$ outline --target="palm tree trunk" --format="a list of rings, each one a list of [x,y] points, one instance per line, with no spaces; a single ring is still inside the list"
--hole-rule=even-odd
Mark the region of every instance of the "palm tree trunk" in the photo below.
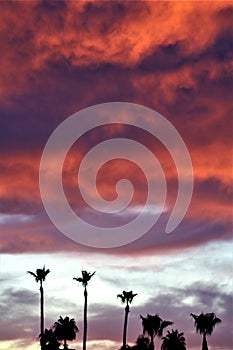
[[[203,350],[208,350],[208,347],[206,338],[206,334],[203,334],[202,349]]]
[[[64,349],[67,349],[67,341],[68,340],[64,339]]]
[[[154,344],[154,340],[153,335],[151,335],[151,339],[149,347],[150,350],[154,350],[155,348]]]
[[[44,293],[42,283],[41,281],[40,288],[40,292],[41,298],[40,305],[41,321],[40,328],[41,334],[44,334]]]
[[[84,293],[84,322],[83,339],[83,350],[86,350],[87,333],[87,291],[85,286]]]
[[[126,348],[126,346],[127,342],[126,344],[127,330],[128,317],[129,311],[129,306],[127,305],[125,309],[124,327],[123,332],[123,349],[125,350]]]

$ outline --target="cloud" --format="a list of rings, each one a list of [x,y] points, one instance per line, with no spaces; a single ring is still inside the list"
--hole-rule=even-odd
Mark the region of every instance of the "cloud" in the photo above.
[[[158,224],[159,226],[152,229],[145,237],[129,247],[123,248],[122,252],[133,249],[147,251],[147,249],[171,248],[186,247],[198,244],[203,244],[209,240],[229,239],[231,230],[230,220],[231,212],[230,152],[228,150],[230,137],[228,132],[224,134],[225,129],[229,130],[227,121],[223,128],[220,122],[221,113],[219,111],[213,121],[207,118],[207,122],[212,131],[206,135],[201,118],[192,118],[190,133],[187,138],[190,152],[193,162],[195,179],[193,197],[185,220],[177,230],[174,239],[163,234],[166,220],[173,206],[177,193],[177,173],[171,157],[167,151],[157,142],[143,132],[132,133],[128,128],[119,128],[115,130],[111,127],[111,136],[135,137],[154,152],[162,165],[165,172],[168,185],[168,193],[165,213]],[[2,193],[2,213],[8,218],[3,227],[3,252],[39,251],[46,241],[45,247],[49,250],[77,249],[81,248],[66,239],[46,219],[39,192],[39,169],[40,153],[36,147],[36,153],[32,154],[29,150],[3,156],[1,161]],[[98,174],[98,184],[101,194],[107,199],[114,199],[116,194],[115,184],[120,179],[125,176],[134,182],[135,188],[135,196],[126,215],[113,217],[109,221],[109,216],[103,217],[88,210],[77,189],[77,172],[79,163],[85,153],[91,147],[108,137],[109,128],[105,128],[100,134],[96,130],[94,135],[89,134],[86,140],[84,136],[68,156],[64,166],[63,183],[66,194],[74,210],[77,210],[80,215],[89,222],[93,222],[102,226],[115,225],[122,224],[133,217],[129,214],[145,201],[146,188],[145,177],[139,169],[129,162],[108,162]],[[202,111],[197,110],[197,114],[208,113],[208,107]],[[92,190],[88,182],[85,185],[92,195]],[[22,221],[22,217],[27,218],[27,222]],[[184,230],[190,234],[181,232]]]
[[[1,340],[9,340],[23,338],[29,338],[29,339],[33,337],[34,330],[33,328],[37,322],[37,318],[36,314],[37,310],[38,297],[37,293],[33,293],[28,290],[17,290],[9,288],[2,291],[1,302],[1,312],[4,316],[4,319],[2,321],[2,325]]]
[[[209,340],[209,344],[215,344],[223,348],[227,347],[231,342],[231,333],[229,328],[232,321],[232,315],[230,311],[232,299],[230,295],[222,291],[220,285],[200,283],[182,288],[171,288],[156,295],[140,306],[137,305],[138,300],[131,305],[131,311],[129,317],[129,323],[128,336],[129,342],[134,342],[138,335],[142,333],[141,322],[139,315],[149,313],[154,314],[158,313],[163,319],[174,321],[173,328],[178,329],[185,332],[188,347],[197,346],[201,341],[200,336],[195,336],[194,331],[194,326],[193,321],[190,316],[191,312],[198,314],[202,312],[215,312],[222,320],[222,324],[216,328]],[[121,337],[123,324],[124,306],[92,304],[89,319],[89,340],[101,340],[108,339],[113,341],[117,341]],[[188,298],[193,301],[191,304],[187,303]]]
[[[105,286],[112,294],[110,299],[97,303],[95,289],[90,289],[88,313],[89,325],[88,329],[90,343],[99,341],[102,347],[107,342],[117,342],[121,339],[124,314],[124,307],[116,297],[116,291],[120,292],[119,286],[126,286],[128,282],[126,276],[132,274],[131,285],[138,294],[130,308],[128,331],[128,342],[133,343],[142,331],[141,322],[139,315],[158,314],[164,319],[174,321],[172,328],[184,331],[188,348],[195,349],[201,342],[200,334],[196,336],[193,321],[190,316],[191,311],[195,314],[213,312],[222,319],[222,323],[214,330],[213,334],[208,340],[209,344],[222,348],[229,348],[231,341],[230,325],[232,324],[232,314],[231,309],[232,299],[228,277],[221,281],[215,282],[206,278],[206,270],[203,270],[203,279],[193,282],[194,279],[186,280],[188,266],[184,266],[185,258],[179,263],[183,265],[183,269],[179,269],[179,278],[176,279],[177,285],[167,279],[172,276],[169,272],[169,263],[165,258],[160,265],[166,269],[157,270],[150,264],[150,272],[142,269],[137,271],[132,267],[128,269],[120,266],[121,274],[114,273],[115,279],[109,280],[102,266],[103,262],[99,262],[99,275]],[[2,323],[2,333],[1,340],[23,341],[27,344],[36,342],[39,325],[39,290],[32,291],[23,287],[10,287],[5,284],[2,289],[1,302],[1,311],[4,316]],[[50,327],[61,315],[68,315],[75,318],[80,329],[78,340],[82,333],[82,301],[76,301],[76,294],[68,300],[66,295],[55,296],[51,286],[56,290],[56,285],[52,282],[46,285],[46,327]],[[114,269],[119,267],[115,266],[109,266],[109,270],[113,276]],[[177,265],[177,261],[170,258],[170,265]],[[114,288],[109,288],[112,283],[116,283]],[[62,287],[64,279],[58,285]],[[144,277],[142,285],[140,276]],[[192,265],[190,260],[189,273]],[[229,290],[227,291],[226,284],[228,284]],[[57,270],[57,276],[61,273]],[[14,327],[11,326],[14,321]]]
[[[78,4],[67,2],[55,7],[48,2],[37,1],[33,3],[21,3],[3,4],[2,38],[5,49],[2,59],[3,65],[2,96],[12,92],[17,95],[21,94],[23,90],[29,91],[28,87],[38,80],[38,73],[52,67],[59,71],[69,71],[70,67],[82,67],[92,71],[101,70],[104,65],[117,65],[121,67],[134,67],[138,64],[149,63],[150,70],[157,61],[156,67],[164,69],[178,68],[183,57],[191,56],[198,57],[204,51],[213,45],[215,38],[223,31],[227,31],[230,27],[229,19],[231,8],[228,1],[211,4],[207,3],[182,3],[172,2],[168,3],[138,2],[134,5],[130,2],[107,2],[103,3],[85,2]],[[28,19],[27,24],[16,14],[22,10]],[[14,29],[9,33],[6,29],[14,22]],[[190,41],[190,32],[195,34]],[[18,80],[14,80],[17,74]]]
[[[2,323],[1,341],[14,340],[24,341],[27,345],[30,342],[37,342],[39,333],[39,288],[34,292],[29,289],[10,287],[8,288],[3,288],[1,292],[1,312],[4,316]],[[45,324],[45,328],[50,328],[57,319],[59,318],[60,314],[67,313],[72,319],[75,309],[77,308],[76,304],[71,301],[66,303],[66,310],[64,310],[63,302],[64,301],[58,298],[50,297],[46,295],[46,309],[49,308],[49,315],[46,311]]]
[[[212,337],[209,337],[208,342],[209,343],[221,348],[228,348],[231,341],[231,333],[229,327],[232,321],[232,313],[230,312],[232,299],[230,295],[221,291],[221,286],[211,284],[209,285],[202,282],[183,288],[175,288],[168,291],[149,300],[147,304],[143,306],[143,309],[152,314],[158,313],[162,318],[174,321],[172,328],[185,332],[186,342],[189,349],[201,343],[200,335],[197,336],[193,334],[195,329],[194,326],[193,321],[190,317],[190,312],[197,314],[202,313],[215,312],[218,317],[222,319],[222,323],[214,330]],[[143,310],[140,306],[140,312]],[[142,314],[146,314],[144,310]]]
[[[117,267],[112,266],[112,271],[122,271],[122,279],[106,274],[102,281],[115,288],[132,276],[132,282],[145,271],[137,263],[119,267],[125,257],[150,259],[154,255],[168,258],[188,254],[187,260],[193,261],[191,256],[216,241],[220,248],[231,239],[232,224],[231,219],[231,184],[232,108],[232,32],[232,5],[227,1],[211,2],[163,1],[157,2],[105,1],[57,2],[45,1],[23,2],[12,1],[1,3],[0,39],[2,48],[0,89],[1,141],[2,156],[0,164],[2,228],[1,252],[11,254],[66,252],[70,255],[85,254],[102,269],[101,253],[119,263]],[[144,175],[133,164],[110,162],[101,169],[98,175],[99,190],[105,199],[113,199],[116,194],[115,183],[124,175],[133,181],[136,191],[130,207],[121,217],[102,217],[92,212],[81,199],[77,187],[77,166],[87,150],[106,138],[123,137],[131,138],[142,143],[156,154],[164,170],[168,186],[166,209],[156,225],[138,241],[118,249],[96,251],[70,241],[51,224],[42,205],[39,189],[39,164],[43,149],[49,137],[56,127],[70,115],[87,106],[114,101],[123,101],[139,104],[152,108],[166,117],[180,133],[191,155],[195,179],[192,201],[185,218],[173,234],[165,236],[164,229],[177,194],[177,172],[171,156],[158,141],[154,141],[151,135],[121,126],[117,128],[111,126],[87,134],[72,148],[64,164],[63,181],[64,189],[72,207],[90,222],[108,226],[126,222],[145,201],[146,185]],[[141,329],[139,314],[159,312],[162,317],[176,321],[174,327],[185,333],[189,350],[200,347],[201,341],[200,336],[195,334],[190,312],[196,313],[214,311],[224,321],[215,330],[208,342],[222,349],[229,349],[231,343],[229,326],[232,322],[231,299],[225,284],[205,282],[204,270],[208,268],[214,274],[229,275],[229,266],[221,262],[222,257],[219,253],[219,263],[211,261],[211,255],[208,250],[209,261],[194,267],[190,276],[200,274],[202,282],[192,284],[186,281],[184,288],[170,286],[166,290],[155,283],[149,288],[150,296],[132,305],[129,327],[129,341],[134,342]],[[38,326],[38,292],[7,286],[12,275],[2,279],[7,288],[2,292],[3,326],[2,339],[16,341],[11,347],[25,348],[27,344],[35,342]],[[94,348],[120,348],[124,307],[94,303],[90,309],[90,339]],[[48,298],[49,315],[46,321],[49,327],[63,310],[63,302],[70,315],[77,307],[69,300]],[[166,272],[167,265],[151,264],[151,273]],[[150,282],[145,273],[141,279],[143,286]],[[83,185],[92,193],[87,180]],[[25,308],[29,314],[25,319]],[[182,279],[182,267],[179,272]]]

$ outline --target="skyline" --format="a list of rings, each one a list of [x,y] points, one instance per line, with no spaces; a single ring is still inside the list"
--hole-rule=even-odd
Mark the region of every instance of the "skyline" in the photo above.
[[[1,305],[4,318],[1,322],[0,349],[33,350],[38,349],[37,338],[39,331],[39,293],[37,284],[25,272],[45,266],[51,270],[45,282],[45,326],[50,327],[61,315],[75,318],[79,329],[77,350],[81,348],[82,330],[82,289],[71,280],[83,269],[97,272],[89,286],[89,307],[88,350],[118,350],[121,344],[124,308],[116,296],[124,290],[131,290],[139,295],[134,299],[129,317],[128,343],[133,344],[142,330],[139,315],[158,313],[162,318],[174,321],[173,328],[185,333],[188,350],[200,350],[202,338],[196,333],[189,313],[214,312],[223,320],[208,340],[210,350],[230,350],[232,342],[232,225],[232,51],[233,44],[232,23],[233,8],[231,1],[95,1],[0,1],[0,35],[2,46],[0,81],[1,147],[0,173],[1,179]],[[134,196],[126,209],[121,213],[104,215],[93,211],[81,196],[77,174],[81,160],[95,146],[104,141],[122,138],[137,141],[153,153],[163,169],[167,185],[167,194],[164,208],[156,224],[136,241],[116,248],[102,249],[93,248],[76,243],[60,232],[49,219],[42,202],[39,183],[39,167],[45,145],[53,131],[71,115],[91,106],[115,102],[125,102],[146,107],[159,113],[172,124],[182,138],[189,152],[193,166],[194,186],[191,201],[186,214],[179,226],[169,235],[164,231],[177,197],[178,189],[177,169],[173,156],[160,141],[144,130],[122,124],[113,124],[90,130],[72,145],[64,161],[62,182],[66,198],[74,212],[91,225],[112,228],[126,223],[139,214],[146,201],[149,180],[157,184],[158,175],[151,170],[147,176],[131,161],[121,159],[111,160],[101,167],[97,175],[97,191],[107,202],[116,199],[116,182],[125,177],[134,184]],[[91,186],[90,177],[86,176],[81,180],[87,195],[95,201],[96,195]],[[147,208],[145,220],[153,218],[160,209],[160,204]],[[150,168],[150,160],[139,150],[136,156]],[[155,126],[155,120],[145,115],[145,120],[152,130]],[[88,172],[94,171],[98,159],[92,159]],[[59,150],[51,160],[51,166],[58,162]],[[48,197],[55,205],[59,204],[48,189]],[[123,200],[127,199],[128,191],[123,194]]]

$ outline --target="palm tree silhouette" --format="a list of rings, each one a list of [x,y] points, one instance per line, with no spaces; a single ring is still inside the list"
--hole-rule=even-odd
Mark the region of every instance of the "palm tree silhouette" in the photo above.
[[[136,345],[132,346],[131,349],[134,350],[147,350],[149,349],[149,345],[150,341],[149,338],[144,336],[145,335],[142,335],[138,336],[138,337],[136,341]]]
[[[40,326],[40,333],[41,335],[44,334],[44,297],[43,282],[44,282],[46,277],[50,271],[49,269],[45,270],[45,266],[44,265],[43,269],[38,269],[37,268],[36,273],[29,271],[26,272],[30,274],[35,278],[36,282],[40,282],[40,315],[41,319]],[[42,342],[41,345],[42,347]]]
[[[125,312],[124,322],[123,335],[123,345],[121,349],[124,350],[126,349],[126,341],[127,331],[128,315],[130,311],[129,304],[131,304],[134,298],[137,294],[133,294],[133,292],[131,291],[128,292],[124,291],[123,290],[122,294],[118,294],[117,297],[118,298],[120,298],[122,303],[126,303]]]
[[[64,349],[68,349],[67,342],[67,340],[73,341],[76,337],[76,333],[80,331],[79,330],[73,318],[71,319],[67,316],[64,318],[61,317],[61,315],[57,322],[55,322],[53,327],[54,329],[54,334],[58,340],[63,340],[64,342]]]
[[[89,282],[95,273],[96,272],[91,273],[86,271],[87,270],[82,270],[82,277],[74,277],[73,279],[81,283],[83,283],[82,284],[84,288],[84,318],[83,337],[83,350],[86,350],[87,334],[87,295],[88,297],[87,288],[88,282]]]
[[[43,343],[43,350],[59,350],[60,343],[59,343],[55,334],[52,329],[45,329],[44,333],[39,335],[41,342],[42,345]]]
[[[179,333],[178,330],[173,330],[170,332],[171,331],[167,331],[167,335],[161,339],[163,340],[161,347],[161,350],[186,350],[186,347],[184,333]]]
[[[140,316],[142,320],[143,331],[143,335],[147,334],[150,338],[150,343],[149,348],[150,350],[154,350],[155,346],[154,345],[154,340],[155,336],[162,337],[163,331],[163,329],[167,327],[168,326],[173,324],[173,322],[169,321],[162,320],[159,316],[160,315],[153,315],[147,314],[147,317]]]
[[[203,336],[202,346],[202,350],[208,350],[206,335],[211,335],[213,331],[215,326],[220,323],[221,323],[221,319],[217,318],[215,314],[216,313],[207,313],[205,314],[201,313],[200,315],[196,315],[192,313],[190,315],[194,318],[195,322],[194,324],[196,328],[196,332],[202,334]]]

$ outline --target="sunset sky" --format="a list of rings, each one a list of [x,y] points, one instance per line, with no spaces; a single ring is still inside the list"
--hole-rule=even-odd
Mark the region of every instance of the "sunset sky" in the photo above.
[[[82,345],[83,289],[72,279],[84,269],[97,272],[89,284],[89,307],[88,350],[117,350],[121,347],[124,307],[115,296],[125,290],[132,290],[139,295],[134,299],[129,317],[128,343],[133,344],[142,330],[139,314],[159,314],[162,318],[175,322],[171,328],[184,332],[188,350],[200,350],[201,336],[196,334],[190,313],[213,312],[222,320],[208,340],[210,350],[231,350],[232,346],[232,187],[232,93],[233,2],[219,1],[4,1],[0,1],[0,25],[1,61],[0,76],[1,153],[0,164],[1,188],[1,315],[0,350],[38,350],[39,318],[39,286],[25,271],[45,267],[51,270],[45,282],[45,324],[48,329],[61,315],[75,318],[80,332],[71,347],[80,350]],[[100,142],[117,138],[127,138],[142,144],[156,156],[166,176],[167,186],[166,203],[157,223],[139,239],[122,247],[101,249],[87,247],[71,240],[58,230],[50,220],[42,203],[39,184],[39,170],[42,153],[48,139],[55,129],[70,116],[86,107],[109,102],[128,102],[147,107],[161,114],[176,128],[186,145],[192,161],[194,178],[194,187],[191,202],[183,221],[170,235],[164,231],[175,202],[178,190],[177,170],[172,156],[161,142],[145,131],[121,124],[100,127],[87,132],[70,149],[65,160],[63,170],[63,186],[68,201],[75,213],[95,226],[112,228],[124,224],[139,214],[147,195],[147,180],[155,181],[156,175],[152,171],[148,177],[132,162],[120,159],[107,162],[100,170],[97,177],[97,188],[104,200],[113,201],[116,197],[116,182],[125,177],[133,183],[135,193],[127,209],[121,214],[101,215],[91,210],[81,197],[77,180],[79,165],[85,154]],[[153,207],[145,213],[145,221],[154,216],[157,209]],[[94,196],[87,177],[83,184],[90,196]],[[137,157],[147,160],[142,153],[137,152]],[[55,154],[51,162],[56,163],[59,154]],[[94,160],[89,169],[91,173],[96,165]],[[156,340],[156,347],[160,348],[161,340]],[[154,120],[148,122],[153,127]]]

